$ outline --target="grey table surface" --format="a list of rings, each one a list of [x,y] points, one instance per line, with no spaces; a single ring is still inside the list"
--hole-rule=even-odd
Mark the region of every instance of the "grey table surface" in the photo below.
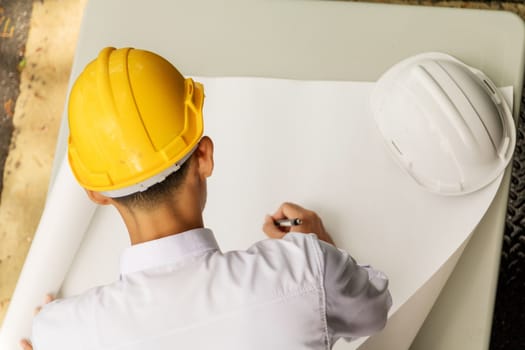
[[[143,48],[177,46],[180,54],[174,64],[186,75],[213,76],[254,76],[312,80],[339,80],[374,81],[390,66],[408,56],[427,51],[440,51],[450,54],[483,71],[499,86],[513,85],[514,89],[514,116],[517,117],[522,85],[525,45],[523,21],[518,17],[506,12],[327,1],[188,1],[144,3],[137,0],[118,0],[110,1],[93,0],[87,4],[71,77],[72,82],[88,61],[95,57],[101,47],[109,45],[130,46]],[[510,174],[508,170],[495,200],[473,235],[441,295],[417,336],[412,349],[480,349],[488,348]],[[64,117],[57,146],[56,160],[64,157],[67,141],[67,121]],[[55,176],[59,161],[55,161],[52,180]]]

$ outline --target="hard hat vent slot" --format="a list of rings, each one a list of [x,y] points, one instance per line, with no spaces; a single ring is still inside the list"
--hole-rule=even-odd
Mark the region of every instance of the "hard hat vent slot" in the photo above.
[[[500,150],[498,154],[498,157],[503,160],[505,159],[511,145],[511,141],[509,137],[505,137],[502,143],[501,149]]]
[[[492,87],[487,81],[488,80],[483,79],[484,84],[486,85],[493,95],[496,95],[496,92]]]

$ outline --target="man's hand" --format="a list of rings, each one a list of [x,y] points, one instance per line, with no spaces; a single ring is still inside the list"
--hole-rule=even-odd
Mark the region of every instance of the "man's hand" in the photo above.
[[[335,246],[335,244],[330,236],[326,231],[320,218],[314,211],[308,210],[294,203],[283,203],[273,215],[266,215],[263,227],[265,234],[271,238],[282,238],[286,233],[291,232],[312,233],[316,234],[319,239]],[[289,227],[280,227],[274,224],[276,220],[285,219],[294,219],[297,218],[302,220],[302,224]]]
[[[28,340],[24,339],[20,341],[20,346],[22,350],[33,350],[32,344],[28,341]],[[55,298],[51,295],[46,295],[44,300],[43,305],[47,304],[53,301],[54,299]],[[42,306],[40,306],[35,309],[35,315],[39,313],[42,308]]]
[[[20,341],[20,348],[23,350],[33,350],[32,344],[27,340],[24,339]]]

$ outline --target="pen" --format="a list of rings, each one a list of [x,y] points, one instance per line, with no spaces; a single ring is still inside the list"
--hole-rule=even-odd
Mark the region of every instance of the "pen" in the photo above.
[[[276,226],[285,227],[295,226],[300,225],[302,224],[302,220],[298,218],[294,218],[296,219],[284,219],[276,220],[275,223]]]

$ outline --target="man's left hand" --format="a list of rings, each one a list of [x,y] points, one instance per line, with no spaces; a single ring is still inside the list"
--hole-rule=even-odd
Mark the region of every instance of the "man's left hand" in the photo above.
[[[32,344],[27,340],[24,339],[20,341],[20,348],[23,350],[33,350]]]
[[[26,339],[24,339],[20,341],[20,346],[22,350],[33,350],[33,347],[31,343]],[[54,299],[55,298],[51,295],[46,295],[43,305],[47,304],[53,301]],[[42,307],[43,306],[40,306],[35,309],[35,315],[39,313]]]

